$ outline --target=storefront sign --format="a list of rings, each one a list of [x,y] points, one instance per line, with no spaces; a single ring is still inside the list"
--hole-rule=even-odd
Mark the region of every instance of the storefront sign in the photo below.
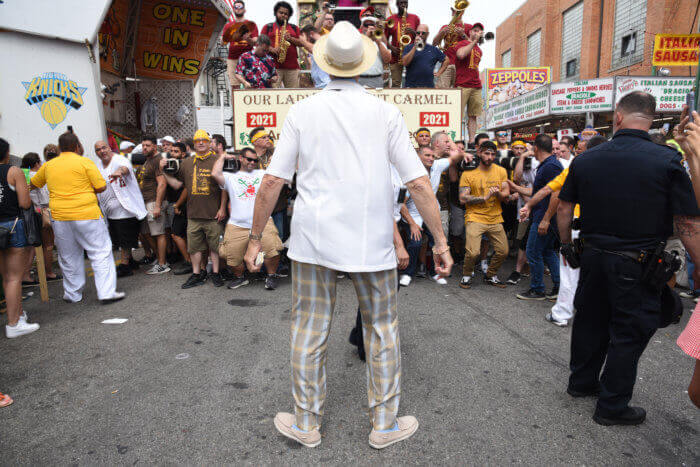
[[[549,115],[549,87],[546,86],[514,98],[504,103],[486,110],[486,127],[490,129],[496,128],[516,126],[524,122],[544,117]]]
[[[420,127],[428,127],[431,132],[446,131],[454,141],[461,138],[461,92],[457,89],[386,89],[368,91],[387,102],[394,104],[402,113],[412,137]],[[250,145],[249,134],[252,129],[263,125],[273,138],[277,140],[290,107],[294,104],[320,91],[313,89],[266,89],[264,90],[235,90],[233,96],[233,106],[236,110],[234,118],[234,147],[239,149]]]
[[[586,112],[604,112],[613,110],[614,94],[614,82],[613,78],[602,78],[597,79],[558,83],[552,83],[550,87],[550,111],[554,114],[578,114]]]
[[[529,67],[525,68],[507,68],[487,69],[486,74],[487,108],[500,104],[520,95],[527,93],[550,82],[550,67]]]
[[[655,38],[652,64],[655,66],[697,66],[698,62],[700,46],[700,34],[679,35],[673,34],[656,34]]]
[[[141,10],[137,44],[134,56],[137,76],[164,79],[197,79],[204,65],[205,54],[215,27],[219,14],[215,8],[200,6],[193,7],[190,3],[184,3],[174,0],[163,1],[157,0],[144,0]]]
[[[656,111],[660,113],[666,113],[681,112],[686,100],[686,95],[692,90],[694,78],[686,77],[635,77],[619,76],[615,78],[615,87],[616,89],[615,100],[616,105],[624,95],[634,91],[645,91],[655,96],[657,106]]]

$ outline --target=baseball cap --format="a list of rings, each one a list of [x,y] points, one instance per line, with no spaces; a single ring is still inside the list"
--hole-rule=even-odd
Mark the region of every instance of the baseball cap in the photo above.
[[[203,139],[209,141],[211,140],[209,133],[202,129],[200,129],[196,131],[194,135],[193,140],[198,140]]]
[[[174,138],[173,137],[168,135],[162,138],[162,141],[167,142],[174,144],[176,142]]]
[[[122,141],[120,144],[120,150],[126,150],[130,148],[135,147],[135,144],[129,141]]]

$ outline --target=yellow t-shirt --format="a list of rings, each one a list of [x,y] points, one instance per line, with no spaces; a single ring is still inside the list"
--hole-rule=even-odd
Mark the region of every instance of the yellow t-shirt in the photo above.
[[[463,172],[460,181],[460,188],[465,187],[469,187],[471,196],[484,197],[491,187],[497,187],[500,189],[502,184],[507,181],[507,171],[502,167],[493,163],[488,170],[477,169]],[[466,206],[465,219],[466,222],[476,222],[489,225],[498,224],[503,222],[501,205],[500,200],[495,196],[493,196],[484,203]]]
[[[49,205],[53,219],[59,221],[68,221],[98,219],[102,216],[94,189],[105,187],[106,183],[94,162],[87,158],[71,152],[62,152],[59,156],[43,164],[37,173],[32,177],[31,182],[33,186],[40,188],[47,184],[50,198]]]
[[[557,192],[561,190],[564,184],[569,172],[569,168],[565,168],[560,174],[547,184],[547,185],[553,192]],[[580,205],[576,204],[574,210],[574,217],[576,218],[580,217]]]

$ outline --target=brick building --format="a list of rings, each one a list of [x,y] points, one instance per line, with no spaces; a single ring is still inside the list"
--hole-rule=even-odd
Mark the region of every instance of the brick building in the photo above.
[[[698,32],[698,13],[700,9],[700,1],[696,0],[529,0],[497,27],[496,33],[496,67],[552,66],[552,82],[620,75],[652,75],[652,57],[655,33],[688,34]],[[696,67],[670,67],[672,76],[695,76]]]

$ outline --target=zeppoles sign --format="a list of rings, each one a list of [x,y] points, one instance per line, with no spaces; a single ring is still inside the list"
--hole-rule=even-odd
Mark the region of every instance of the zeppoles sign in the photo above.
[[[395,106],[402,112],[412,137],[420,127],[428,127],[432,132],[445,131],[455,140],[461,138],[461,92],[457,89],[384,89],[380,90],[368,89],[371,94]],[[250,145],[249,134],[252,129],[261,126],[265,127],[272,137],[277,140],[287,114],[291,106],[304,99],[322,91],[314,89],[262,89],[258,90],[234,90],[233,106],[236,110],[234,118],[234,147],[239,149]]]

